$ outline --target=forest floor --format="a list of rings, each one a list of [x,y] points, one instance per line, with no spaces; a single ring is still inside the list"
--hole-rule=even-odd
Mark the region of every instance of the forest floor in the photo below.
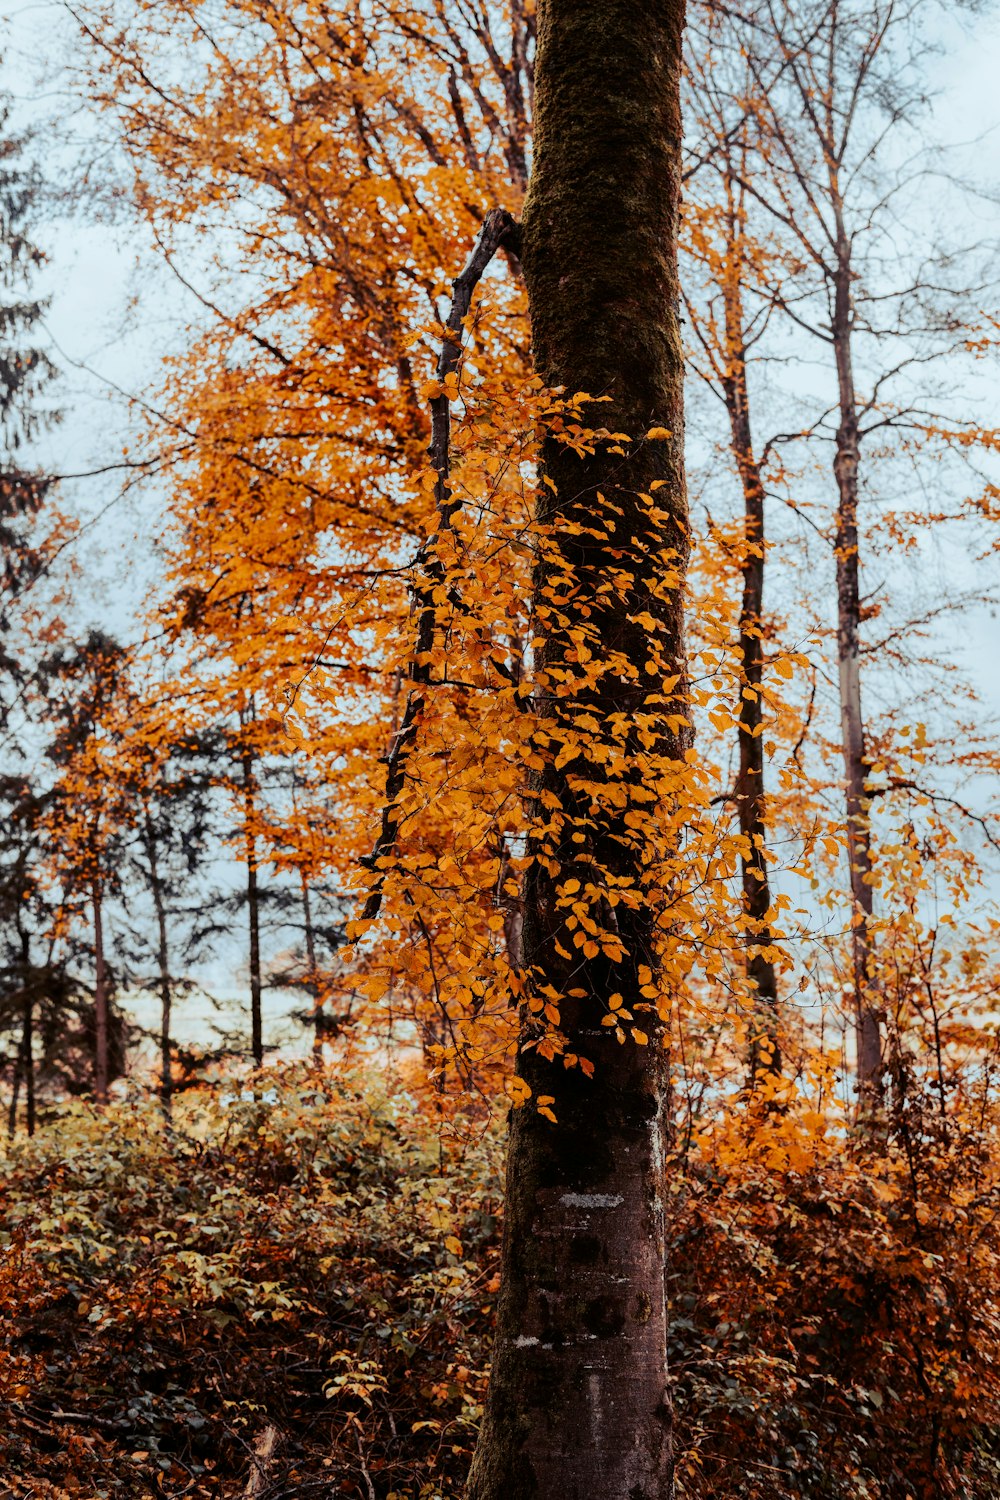
[[[49,1109],[33,1140],[18,1136],[0,1151],[0,1500],[237,1500],[328,1500],[460,1500],[481,1414],[499,1275],[503,1121],[437,1094],[411,1065],[406,1074],[328,1064],[288,1063],[180,1093],[167,1120],[156,1100],[137,1094],[99,1111],[80,1101]],[[934,1136],[930,1123],[904,1119],[905,1135],[869,1151],[804,1106],[747,1121],[723,1111],[680,1134],[667,1174],[671,1391],[676,1419],[678,1500],[996,1500],[1000,1493],[1000,1225],[987,1142]],[[921,1154],[903,1149],[920,1129]]]
[[[461,1490],[479,1417],[493,1298],[498,1281],[499,1150],[496,1132],[469,1118],[433,1122],[424,1099],[380,1078],[337,1078],[289,1065],[265,1079],[267,1103],[216,1089],[188,1092],[176,1100],[169,1125],[154,1100],[117,1102],[102,1115],[79,1103],[61,1109],[31,1142],[16,1142],[0,1162],[0,1496],[5,1500],[115,1500],[148,1495],[202,1497],[348,1495],[449,1500]]]

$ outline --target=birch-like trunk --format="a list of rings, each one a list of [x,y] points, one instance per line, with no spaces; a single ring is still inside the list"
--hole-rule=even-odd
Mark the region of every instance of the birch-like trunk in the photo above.
[[[841,229],[839,264],[834,286],[833,341],[837,372],[840,420],[836,437],[834,471],[838,492],[835,545],[838,616],[837,643],[848,848],[852,910],[852,952],[859,1103],[862,1117],[876,1109],[883,1093],[879,996],[872,971],[874,954],[872,936],[873,898],[868,765],[860,680],[860,622],[861,618],[858,513],[860,449],[858,408],[852,363],[853,310],[851,297],[849,247]]]
[[[637,439],[578,458],[552,439],[544,449],[543,519],[552,525],[556,555],[540,565],[535,582],[542,679],[551,684],[539,708],[556,742],[578,748],[567,764],[550,753],[534,784],[540,812],[524,894],[523,956],[535,982],[557,991],[568,1045],[594,1061],[593,1079],[522,1047],[517,1067],[535,1095],[554,1096],[555,1124],[528,1105],[513,1114],[508,1158],[502,1284],[488,1404],[469,1482],[469,1500],[660,1500],[673,1494],[671,1431],[666,1362],[664,1155],[668,1069],[654,1020],[648,1046],[619,1042],[601,1022],[617,994],[632,1013],[641,1005],[639,967],[656,964],[652,913],[647,900],[607,907],[625,956],[587,958],[573,945],[558,904],[560,881],[594,871],[638,894],[648,880],[646,835],[635,832],[644,789],[643,747],[635,727],[657,713],[655,756],[681,748],[667,728],[662,685],[647,674],[657,652],[683,671],[682,602],[667,578],[684,567],[686,544],[682,443],[682,355],[677,322],[676,245],[680,150],[681,0],[546,0],[540,9],[534,166],[523,221],[522,255],[528,287],[536,368],[547,384],[611,399],[587,410],[588,421]],[[623,728],[623,761],[614,769],[585,745],[605,750],[614,724]],[[588,675],[577,652],[583,638],[596,664],[613,658],[620,666]],[[653,523],[644,496],[654,493],[661,513]]]

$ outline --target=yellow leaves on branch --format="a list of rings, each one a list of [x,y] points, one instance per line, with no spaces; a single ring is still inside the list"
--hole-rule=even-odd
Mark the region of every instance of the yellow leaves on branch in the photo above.
[[[174,730],[240,718],[242,739],[257,755],[286,754],[305,784],[299,805],[258,812],[256,829],[277,864],[323,874],[346,896],[364,895],[376,873],[386,884],[378,923],[351,923],[335,980],[357,1002],[360,1022],[407,1024],[466,1086],[507,1082],[525,1013],[538,1051],[586,1073],[594,1068],[559,1035],[568,1007],[588,1003],[590,976],[628,964],[621,919],[640,906],[652,914],[656,943],[638,971],[638,993],[658,1024],[637,1024],[636,1001],[594,1016],[594,1028],[625,1043],[683,1049],[691,1089],[723,1092],[742,1069],[738,1023],[753,1002],[746,957],[755,934],[734,890],[741,858],[753,854],[813,881],[823,862],[842,861],[846,841],[820,781],[793,753],[811,734],[816,652],[786,649],[779,620],[765,640],[763,681],[746,683],[733,578],[747,543],[734,535],[693,538],[690,681],[664,651],[664,622],[678,605],[679,557],[663,544],[670,493],[659,480],[637,497],[604,489],[568,519],[537,467],[543,437],[579,455],[675,440],[664,426],[630,434],[597,425],[606,397],[544,389],[529,367],[524,288],[498,260],[467,319],[461,364],[439,381],[440,302],[479,229],[475,204],[518,205],[523,182],[516,162],[528,128],[491,104],[509,97],[490,57],[476,52],[457,81],[465,131],[442,62],[454,45],[437,6],[388,3],[378,36],[361,1],[338,7],[337,35],[323,6],[304,6],[293,28],[281,7],[253,8],[252,48],[239,24],[209,45],[187,0],[137,10],[128,29],[86,9],[98,40],[98,87],[117,118],[143,184],[141,208],[173,248],[198,245],[230,272],[226,315],[168,368],[162,400],[174,435],[162,453],[170,493],[169,594],[155,623],[173,652]],[[760,705],[772,819],[782,840],[752,851],[736,828],[732,757],[745,703]],[[561,993],[539,990],[516,953],[529,871],[527,848],[552,884],[556,948],[572,976]],[[392,799],[399,835],[374,872],[362,869],[385,806],[385,766],[403,721],[415,661],[428,676],[405,782]],[[449,481],[455,510],[443,528],[429,459],[430,402],[445,395],[454,410]],[[922,724],[878,749],[885,784],[914,778],[930,749]],[[613,545],[616,557],[579,608],[581,583],[556,541]],[[779,914],[799,949],[810,919],[780,891],[769,915],[772,962],[789,965]],[[908,833],[887,851],[881,871],[903,892],[925,879]],[[601,610],[617,610],[643,652],[612,651],[594,621]],[[643,878],[622,883],[609,853],[608,826],[627,850],[642,850]],[[553,765],[571,790],[578,810],[569,820],[538,789]],[[416,650],[419,585],[437,617],[431,649]],[[915,918],[893,915],[902,949],[923,952]],[[710,256],[713,226],[693,213],[687,230]],[[656,585],[636,594],[637,562],[657,559]],[[103,763],[96,750],[72,774],[96,785]],[[593,709],[628,688],[627,712]],[[545,644],[560,631],[569,639],[559,660]],[[640,553],[622,517],[639,518]],[[227,0],[224,13],[241,22],[247,7]],[[182,55],[191,66],[173,77],[170,59]]]

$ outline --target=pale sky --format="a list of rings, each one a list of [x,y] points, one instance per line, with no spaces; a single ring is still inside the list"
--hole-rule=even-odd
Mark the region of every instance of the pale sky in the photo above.
[[[32,230],[50,259],[41,286],[53,298],[46,322],[54,362],[62,372],[54,394],[65,415],[61,426],[40,444],[39,463],[62,474],[97,469],[117,463],[132,431],[127,396],[155,389],[163,356],[184,345],[184,323],[201,312],[168,271],[149,256],[142,234],[123,212],[118,223],[103,222],[69,201],[49,207]],[[73,164],[96,135],[94,117],[70,97],[63,67],[75,44],[75,23],[58,0],[0,0],[0,29],[5,57],[0,83],[14,98],[17,125],[37,128],[36,157],[59,188],[70,188]],[[65,484],[64,504],[91,520],[113,501],[106,515],[93,523],[78,545],[77,603],[81,624],[100,623],[129,639],[136,631],[136,617],[156,568],[154,541],[162,513],[162,499],[151,485],[126,500],[116,500],[120,476],[112,474]],[[996,8],[988,18],[956,20],[954,14],[941,22],[942,53],[936,80],[941,95],[931,121],[938,144],[969,143],[961,156],[969,173],[1000,185],[1000,17]],[[992,612],[982,608],[967,616],[946,647],[963,656],[989,707],[1000,713],[1000,625]],[[982,234],[1000,236],[1000,207],[983,207]],[[936,207],[928,202],[931,223]]]
[[[183,345],[185,320],[199,311],[170,273],[145,252],[138,267],[137,252],[146,250],[142,234],[123,212],[118,224],[96,221],[85,204],[71,204],[53,206],[33,228],[50,261],[40,285],[53,298],[46,322],[54,361],[63,373],[54,394],[65,415],[59,429],[40,444],[39,462],[65,474],[116,464],[131,433],[125,396],[155,388],[163,355]],[[75,23],[59,0],[0,0],[0,43],[5,57],[0,83],[14,98],[16,123],[38,129],[35,151],[44,169],[60,189],[72,189],[72,166],[96,135],[94,117],[70,95],[64,68],[76,45]],[[937,83],[942,94],[932,122],[939,142],[975,142],[964,154],[969,172],[1000,182],[1000,111],[996,83],[1000,65],[1000,19],[995,11],[987,18],[942,21],[942,52]],[[140,497],[113,505],[105,523],[96,523],[79,546],[85,566],[79,605],[87,616],[110,615],[124,624],[142,597],[153,566],[149,547],[156,530],[159,500],[152,489]],[[66,502],[91,517],[114,496],[118,476],[110,474],[98,479],[67,483]]]

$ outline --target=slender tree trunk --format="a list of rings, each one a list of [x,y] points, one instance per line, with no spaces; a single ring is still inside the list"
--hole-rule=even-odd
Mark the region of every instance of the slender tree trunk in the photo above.
[[[169,1114],[171,1107],[172,1083],[171,1037],[172,981],[170,972],[167,915],[163,884],[159,875],[156,845],[156,833],[147,810],[145,822],[146,847],[150,878],[150,885],[157,925],[157,951],[158,973],[161,1004],[160,1037],[160,1091],[163,1108]]]
[[[667,724],[683,663],[682,610],[677,582],[686,558],[682,439],[682,356],[677,322],[676,244],[680,146],[679,87],[683,6],[680,0],[547,0],[540,12],[536,84],[536,157],[522,228],[536,367],[547,384],[612,398],[588,409],[587,419],[637,441],[598,443],[595,454],[578,458],[552,438],[544,449],[543,519],[552,524],[553,552],[538,568],[535,583],[543,770],[536,772],[537,816],[525,889],[524,958],[534,993],[555,991],[568,1049],[593,1060],[594,1078],[541,1055],[539,1030],[526,1017],[517,1068],[535,1097],[552,1096],[555,1124],[530,1104],[513,1112],[508,1156],[502,1284],[488,1404],[469,1482],[470,1500],[659,1500],[673,1494],[671,1428],[666,1365],[664,1157],[667,1072],[662,1037],[641,996],[657,966],[647,776],[682,748]],[[571,881],[591,882],[590,911],[616,939],[588,958],[567,920]],[[619,1006],[651,1032],[647,1047],[602,1024]],[[630,890],[636,900],[611,903],[599,891]]]
[[[107,1103],[109,1075],[109,1057],[108,994],[103,931],[103,900],[99,882],[96,878],[91,885],[94,938],[95,980],[94,1004],[95,1026],[95,1054],[94,1093],[96,1102],[100,1105]]]
[[[852,364],[853,313],[850,286],[850,251],[841,227],[837,274],[834,286],[833,342],[836,361],[840,415],[834,462],[838,496],[836,535],[836,574],[838,609],[837,643],[852,911],[852,953],[856,1017],[857,1065],[860,1114],[865,1115],[877,1108],[882,1094],[882,1068],[879,999],[872,971],[874,954],[872,938],[873,898],[868,765],[860,683],[860,596],[858,532],[859,422]]]
[[[306,992],[313,1002],[313,1023],[314,1027],[313,1046],[314,1061],[318,1063],[322,1061],[322,1046],[324,1037],[328,1030],[328,1018],[322,1006],[318,1005],[319,993],[315,947],[315,938],[311,910],[311,899],[308,878],[301,866],[299,871],[302,897],[303,918],[307,968]]]
[[[34,1134],[35,1126],[33,1017],[34,1013],[30,961],[30,936],[21,931],[21,1007],[22,1031],[15,1062],[10,1103],[8,1108],[7,1129],[10,1138],[16,1133],[18,1108],[22,1083],[25,1084],[26,1102],[26,1126],[29,1137]]]
[[[7,1132],[9,1137],[13,1137],[17,1127],[17,1113],[21,1087],[23,1064],[23,1055],[20,1043],[15,1061],[11,1096],[7,1116]]]
[[[738,264],[729,265],[724,295],[728,365],[723,380],[723,392],[730,423],[730,443],[742,486],[744,501],[744,553],[742,565],[742,594],[739,626],[743,684],[738,730],[739,770],[735,796],[741,834],[747,846],[741,860],[743,902],[749,924],[747,972],[755,993],[758,1027],[750,1055],[751,1082],[762,1074],[780,1074],[781,1062],[777,1029],[778,977],[767,951],[773,941],[769,923],[771,898],[765,849],[767,836],[764,773],[763,705],[761,693],[763,660],[762,615],[765,568],[764,491],[760,467],[753,449],[746,367],[743,309]],[[738,256],[738,247],[732,243],[730,260]]]
[[[28,1137],[34,1136],[36,1125],[35,1076],[34,1053],[34,988],[32,976],[29,932],[21,932],[22,1015],[22,1039],[21,1048],[23,1077],[25,1084],[26,1126]]]
[[[260,1068],[263,1062],[260,944],[259,939],[259,905],[257,849],[254,822],[256,810],[256,789],[252,751],[246,748],[242,751],[242,767],[244,791],[245,833],[245,851],[247,878],[247,896],[249,931],[249,966],[251,997],[252,1054],[255,1067]]]

